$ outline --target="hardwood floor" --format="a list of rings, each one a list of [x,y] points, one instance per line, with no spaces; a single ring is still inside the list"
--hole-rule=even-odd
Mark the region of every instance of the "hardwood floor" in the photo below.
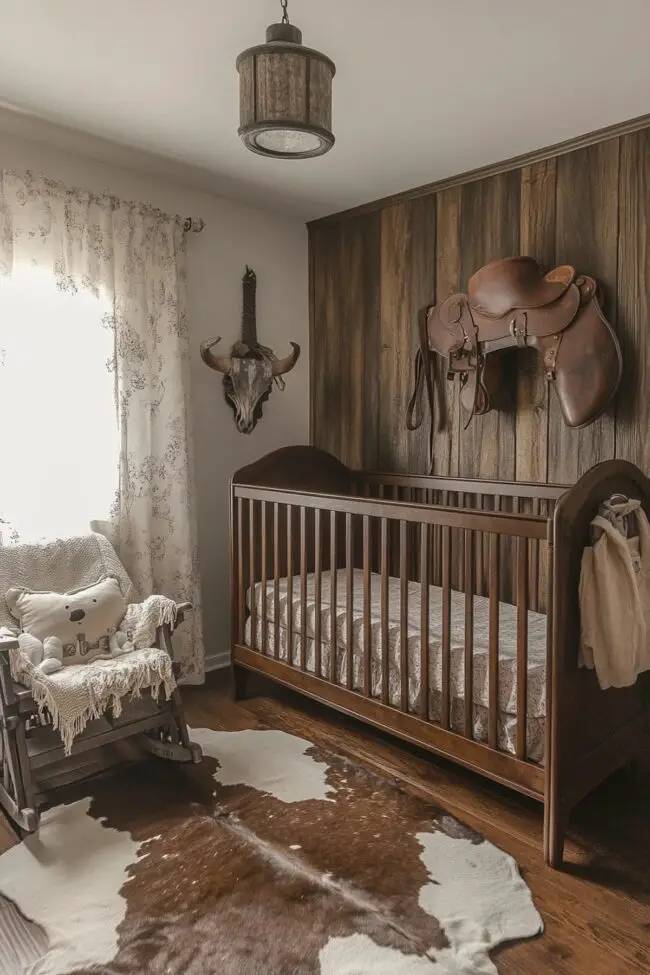
[[[500,975],[542,975],[628,975],[650,971],[650,755],[636,776],[626,772],[615,776],[577,808],[571,824],[566,870],[559,873],[543,866],[541,806],[463,770],[395,741],[332,711],[268,684],[253,690],[260,695],[235,703],[230,699],[226,672],[219,672],[202,687],[182,690],[189,724],[234,730],[266,725],[300,735],[394,781],[397,786],[440,805],[516,858],[545,921],[546,931],[539,939],[501,949],[494,957]],[[0,818],[0,851],[16,840]]]

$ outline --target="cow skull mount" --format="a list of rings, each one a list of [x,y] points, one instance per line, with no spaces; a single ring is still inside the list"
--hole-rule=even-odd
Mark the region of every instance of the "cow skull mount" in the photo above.
[[[285,384],[282,377],[294,367],[300,355],[300,345],[291,341],[292,353],[280,360],[271,349],[260,344],[257,339],[256,326],[256,274],[247,266],[242,280],[243,294],[242,339],[233,345],[230,356],[215,356],[211,350],[220,341],[220,337],[202,343],[200,349],[202,359],[207,365],[223,374],[223,383],[226,399],[234,412],[237,429],[243,433],[251,433],[262,416],[263,406],[270,394],[273,382],[282,390]]]

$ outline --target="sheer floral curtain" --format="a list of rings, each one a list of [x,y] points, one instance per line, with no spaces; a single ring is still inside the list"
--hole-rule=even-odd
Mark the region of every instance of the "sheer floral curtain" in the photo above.
[[[142,597],[154,591],[195,604],[190,623],[179,630],[175,644],[186,679],[201,679],[204,670],[194,503],[193,467],[188,379],[188,332],[185,305],[185,237],[180,219],[144,206],[69,188],[31,173],[0,172],[0,407],[5,435],[5,461],[0,487],[0,515],[3,540],[53,537],[88,531],[89,521],[102,522]]]

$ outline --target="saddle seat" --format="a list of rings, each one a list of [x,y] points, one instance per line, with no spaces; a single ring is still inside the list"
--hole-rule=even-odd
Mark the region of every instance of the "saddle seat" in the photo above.
[[[565,293],[575,278],[575,269],[569,265],[561,265],[545,275],[538,263],[532,258],[523,256],[502,259],[488,263],[473,274],[469,279],[467,293],[472,309],[482,315],[493,318],[500,318],[515,309],[527,309],[538,308],[556,301]]]

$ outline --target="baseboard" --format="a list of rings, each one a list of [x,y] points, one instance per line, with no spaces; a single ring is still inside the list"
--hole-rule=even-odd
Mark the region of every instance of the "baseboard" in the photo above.
[[[230,650],[224,650],[218,653],[208,654],[205,658],[205,671],[208,672],[224,668],[230,665],[231,659],[231,655]]]

